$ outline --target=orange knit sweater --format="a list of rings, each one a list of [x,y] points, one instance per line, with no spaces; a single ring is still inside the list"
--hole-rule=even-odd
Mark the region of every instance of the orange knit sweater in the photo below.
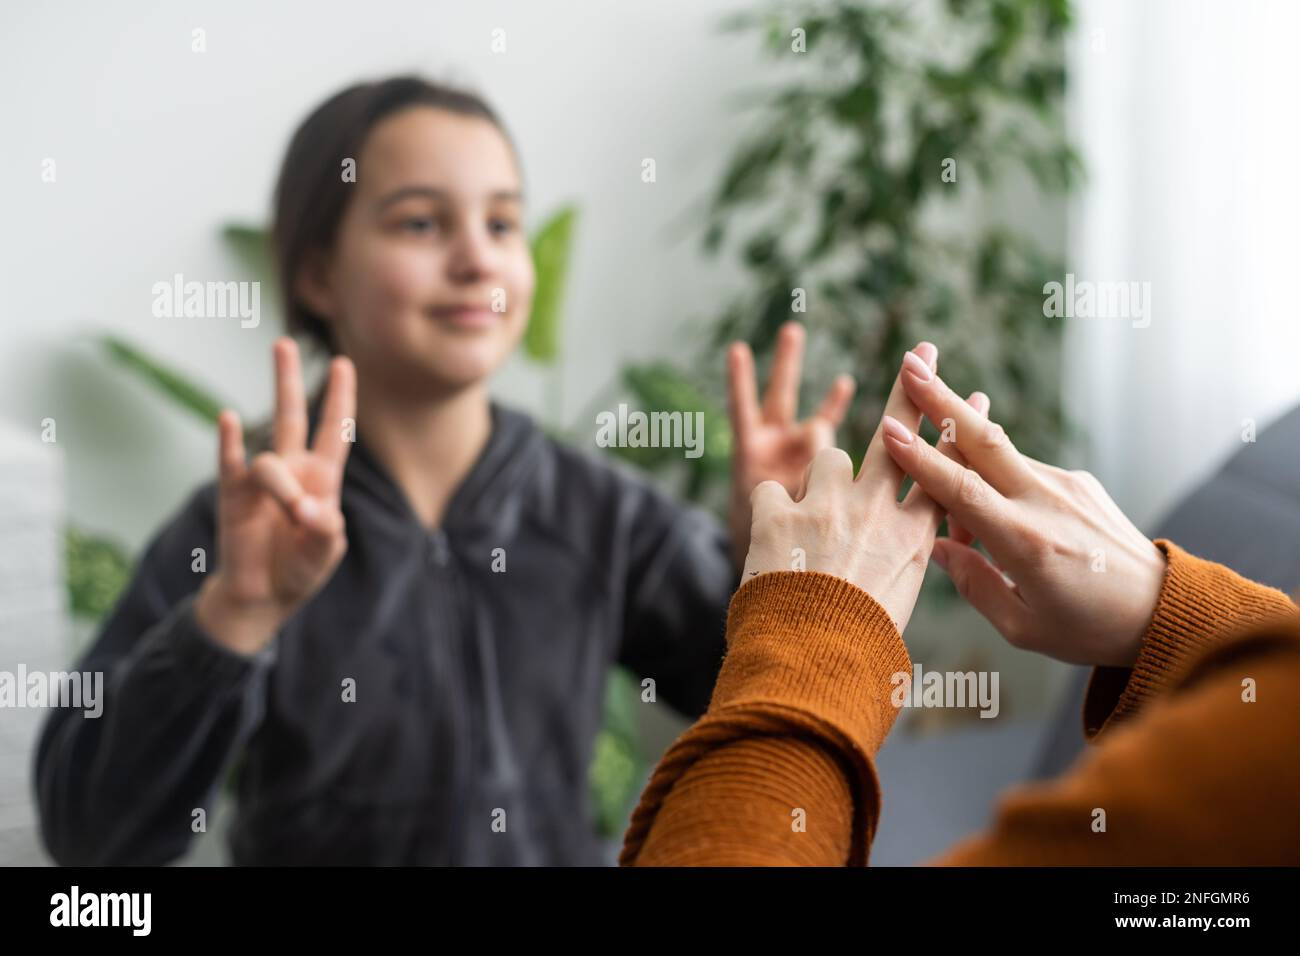
[[[991,826],[931,862],[949,865],[1209,865],[1300,864],[1300,616],[1287,596],[1158,540],[1169,561],[1161,594],[1134,668],[1095,668],[1084,705],[1084,732],[1093,745],[1063,777],[1018,787],[1003,796]],[[912,669],[903,641],[884,610],[867,593],[838,578],[812,571],[764,574],[744,584],[732,599],[727,628],[728,650],[708,712],[671,746],[656,769],[633,815],[620,860],[623,865],[865,865],[879,816],[880,792],[873,760],[896,717],[889,676]]]

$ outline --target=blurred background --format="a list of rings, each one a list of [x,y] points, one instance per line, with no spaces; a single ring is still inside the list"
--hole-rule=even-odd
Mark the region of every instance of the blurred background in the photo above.
[[[804,398],[811,404],[839,371],[853,372],[861,388],[841,443],[860,455],[903,351],[924,337],[939,344],[944,375],[964,391],[981,388],[1021,449],[1093,471],[1135,522],[1249,572],[1297,508],[1288,432],[1268,429],[1300,399],[1300,319],[1291,285],[1299,198],[1291,165],[1300,151],[1291,102],[1300,67],[1287,45],[1300,25],[1300,8],[1283,0],[871,0],[774,4],[673,0],[650,3],[557,2],[165,3],[55,3],[0,12],[0,85],[6,131],[0,157],[0,279],[0,670],[64,668],[93,635],[148,537],[213,470],[215,410],[229,404],[254,421],[271,408],[270,344],[281,330],[263,245],[272,181],[293,126],[326,95],[356,80],[414,71],[484,93],[510,129],[522,158],[540,290],[526,344],[493,383],[497,396],[593,454],[622,454],[679,495],[720,508],[729,454],[721,353],[728,340],[745,337],[765,359],[781,322],[799,318],[810,331]],[[880,757],[886,798],[874,863],[917,863],[984,821],[997,791],[1069,758],[1078,747],[1077,670],[1011,650],[936,577],[906,638],[925,669],[998,670],[1002,712],[994,721],[963,711],[909,711]],[[616,675],[592,773],[596,826],[614,847],[649,767],[684,724]],[[0,864],[43,862],[31,804],[29,763],[40,712],[0,709]],[[640,408],[704,410],[708,441],[702,458],[595,447],[595,413],[624,400]],[[205,280],[263,280],[261,325],[152,317],[153,285],[178,273]],[[1045,316],[1045,283],[1076,280],[1148,284],[1149,320]],[[186,862],[223,862],[222,812]]]

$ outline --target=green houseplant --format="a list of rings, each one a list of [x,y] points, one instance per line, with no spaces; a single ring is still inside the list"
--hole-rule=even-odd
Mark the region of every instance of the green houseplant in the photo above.
[[[1027,189],[1047,198],[1065,194],[1080,177],[1080,161],[1065,135],[1061,106],[1065,83],[1063,40],[1071,19],[1066,0],[821,0],[776,5],[728,18],[724,29],[754,35],[771,64],[768,85],[744,95],[752,128],[733,151],[700,219],[700,241],[707,254],[736,263],[744,279],[734,293],[698,321],[704,345],[689,362],[625,370],[625,387],[643,401],[694,395],[699,407],[721,417],[723,349],[733,339],[749,340],[760,362],[770,357],[777,330],[788,319],[802,320],[810,334],[805,382],[811,390],[842,370],[854,374],[860,387],[840,440],[857,456],[870,439],[903,352],[924,338],[941,343],[944,376],[958,388],[988,392],[996,415],[1027,454],[1052,455],[1066,431],[1059,391],[1061,320],[1044,317],[1042,286],[1063,271],[1051,245],[979,205],[1021,206]],[[716,504],[726,475],[726,428],[711,429],[704,457],[690,464],[686,492]],[[682,468],[680,457],[643,460],[649,467]]]

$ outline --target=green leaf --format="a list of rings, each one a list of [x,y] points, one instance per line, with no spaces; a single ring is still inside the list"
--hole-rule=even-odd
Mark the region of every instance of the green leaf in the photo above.
[[[667,448],[613,449],[626,459],[643,467],[653,467],[672,461],[681,462],[712,475],[726,473],[730,465],[732,437],[728,418],[725,412],[707,398],[684,374],[667,363],[660,362],[642,365],[628,365],[623,370],[623,381],[643,411],[680,411],[684,413],[702,412],[704,425],[703,453],[699,459],[684,459],[681,449]]]
[[[523,341],[523,351],[528,358],[541,363],[552,363],[558,354],[563,294],[568,271],[576,212],[574,207],[567,205],[545,222],[533,239],[532,251],[536,272],[536,284],[531,315]]]
[[[772,233],[762,233],[752,238],[747,244],[744,251],[746,261],[751,268],[764,268],[771,264],[779,249],[779,237]]]
[[[131,564],[124,548],[116,542],[90,535],[69,526],[64,533],[65,563],[65,582],[71,612],[78,617],[99,620],[111,611],[130,578]]]
[[[861,84],[853,86],[842,92],[830,101],[831,114],[844,123],[855,123],[874,113],[878,109],[879,91],[871,84]]]
[[[124,340],[107,334],[101,341],[110,356],[139,379],[154,388],[173,402],[210,424],[215,424],[222,409],[228,406],[198,385],[138,349]]]
[[[256,280],[271,283],[275,282],[275,267],[269,234],[266,228],[236,223],[229,223],[222,228],[222,236],[241,263],[252,274]]]
[[[704,235],[702,243],[704,249],[708,254],[712,255],[717,253],[725,239],[725,223],[721,222],[715,222],[709,226]]]
[[[629,809],[638,792],[647,765],[640,751],[635,707],[639,697],[639,688],[631,674],[622,668],[616,667],[611,670],[605,689],[603,726],[597,737],[593,758],[589,772],[589,782],[598,833],[605,837],[614,837],[623,831]]]
[[[784,135],[777,135],[748,144],[733,160],[725,174],[714,203],[715,209],[729,206],[756,197],[762,190],[770,169],[785,148],[786,142]]]

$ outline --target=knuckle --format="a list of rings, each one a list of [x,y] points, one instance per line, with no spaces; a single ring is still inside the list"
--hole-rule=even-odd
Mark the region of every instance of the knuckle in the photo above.
[[[815,508],[809,516],[811,521],[811,530],[822,540],[836,539],[840,540],[848,538],[849,521],[843,509],[830,507]]]
[[[787,534],[793,530],[795,515],[793,509],[779,506],[774,506],[765,510],[761,517],[761,528],[775,534]]]
[[[1017,649],[1026,649],[1030,643],[1028,634],[1020,623],[1016,621],[1012,621],[1004,624],[1001,630],[1002,635],[1009,645]]]
[[[988,501],[988,486],[977,472],[969,468],[961,468],[955,480],[954,498],[963,504],[971,508],[979,508]]]
[[[837,446],[830,446],[819,449],[813,462],[820,467],[842,470],[846,467],[851,467],[851,459],[847,452]]]
[[[980,444],[985,448],[992,450],[1003,448],[1009,445],[1009,437],[1000,424],[991,420],[985,420],[979,438]]]
[[[268,451],[263,451],[255,456],[250,463],[250,469],[256,474],[261,475],[265,475],[273,471],[276,466],[276,455]]]
[[[1090,472],[1086,470],[1080,469],[1070,472],[1073,481],[1077,484],[1091,490],[1096,490],[1102,487],[1100,481]]]
[[[782,486],[775,480],[769,479],[760,482],[754,486],[750,494],[750,502],[752,506],[757,506],[766,501],[774,500],[777,489],[784,490]]]
[[[909,570],[922,573],[926,571],[930,563],[930,547],[918,546],[912,550],[907,559],[907,565]]]
[[[1082,493],[1082,487],[1076,484],[1068,484],[1064,486],[1058,486],[1047,489],[1044,503],[1047,509],[1059,515],[1070,515],[1078,512],[1080,497]]]
[[[1053,543],[1049,536],[1035,528],[1031,526],[1022,528],[1021,533],[1022,546],[1025,554],[1032,564],[1042,563],[1051,555],[1054,549]]]
[[[817,452],[809,470],[809,474],[817,473],[820,482],[829,479],[825,486],[833,491],[850,483],[853,477],[853,467],[851,458],[843,449],[836,447],[826,447]]]
[[[964,565],[953,561],[948,570],[948,574],[954,586],[960,595],[964,597],[969,597],[971,581],[969,569]]]
[[[905,454],[909,454],[914,457],[909,466],[923,472],[928,468],[931,472],[939,466],[939,460],[948,458],[949,456],[937,450],[926,441],[921,440],[919,436],[907,445]],[[949,443],[944,443],[946,448]]]

